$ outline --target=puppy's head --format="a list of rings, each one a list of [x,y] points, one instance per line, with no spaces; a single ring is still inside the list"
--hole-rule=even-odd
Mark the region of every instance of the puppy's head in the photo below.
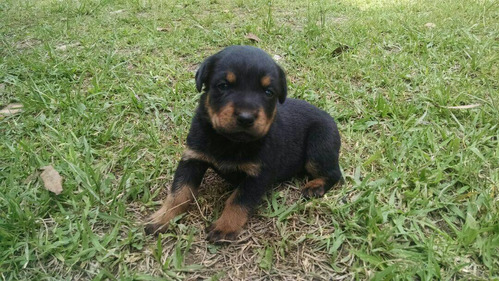
[[[231,46],[208,58],[203,62],[196,74],[196,83],[197,91],[206,91],[206,97],[203,102],[212,125],[216,131],[233,141],[246,142],[256,140],[266,135],[275,117],[277,102],[284,103],[287,93],[287,87],[285,74],[269,55],[260,49],[248,46]]]

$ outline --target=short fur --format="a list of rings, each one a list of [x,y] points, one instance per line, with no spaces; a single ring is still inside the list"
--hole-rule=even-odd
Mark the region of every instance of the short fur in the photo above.
[[[176,171],[172,187],[161,209],[152,215],[146,227],[148,233],[163,232],[168,219],[186,208],[172,205],[193,199],[185,192],[190,190],[194,196],[206,171],[210,167],[237,188],[227,201],[221,217],[208,228],[208,241],[215,242],[235,239],[250,215],[266,192],[274,183],[286,180],[296,175],[307,174],[313,178],[305,186],[302,192],[305,197],[321,197],[336,184],[342,180],[339,164],[340,136],[333,118],[327,113],[304,101],[293,99],[286,99],[287,89],[285,73],[265,52],[257,48],[248,46],[231,46],[208,58],[202,63],[196,74],[196,89],[203,92],[187,138],[187,148]],[[180,192],[187,195],[175,196]]]

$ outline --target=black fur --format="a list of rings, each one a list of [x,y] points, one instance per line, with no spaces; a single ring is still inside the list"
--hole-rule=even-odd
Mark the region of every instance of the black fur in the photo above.
[[[305,189],[303,193],[306,197],[313,196],[321,196],[342,179],[338,161],[341,142],[336,124],[329,114],[304,101],[293,99],[286,99],[287,89],[285,73],[265,52],[257,48],[246,46],[231,46],[208,58],[202,63],[196,75],[196,89],[203,92],[187,138],[188,149],[198,152],[211,160],[184,158],[179,165],[179,169],[196,169],[196,173],[177,172],[173,182],[177,183],[187,176],[186,181],[199,183],[206,169],[210,167],[237,188],[238,192],[232,203],[243,207],[250,213],[259,203],[263,195],[274,183],[286,180],[300,174],[308,174],[314,179],[320,179],[318,183],[325,183],[319,188]],[[248,132],[240,126],[224,128],[215,128],[208,110],[218,112],[223,109],[231,103],[230,115],[226,120],[238,117],[241,112],[255,112],[260,109],[266,114],[260,116],[264,120],[271,120],[268,132],[263,135],[253,132]],[[245,169],[225,169],[226,165],[236,165],[247,163],[258,163],[259,167],[258,172],[245,172]],[[234,238],[235,234],[225,235],[211,231],[208,236],[210,241],[217,241],[229,237]],[[227,80],[229,71],[234,74],[235,82],[231,83]],[[262,80],[265,76],[269,77],[270,84],[264,88]],[[196,180],[189,177],[196,174]],[[175,193],[175,185],[171,192]],[[226,163],[224,166],[217,163]]]

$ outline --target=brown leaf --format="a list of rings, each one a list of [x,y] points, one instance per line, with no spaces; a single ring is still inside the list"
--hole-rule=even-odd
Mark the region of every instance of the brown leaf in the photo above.
[[[63,190],[62,185],[62,178],[58,172],[51,166],[47,166],[40,168],[44,171],[40,175],[43,181],[45,189],[46,189],[56,194],[56,195],[60,194]]]
[[[10,104],[0,110],[0,115],[4,115],[7,116],[15,114],[22,111],[23,105],[19,103],[14,103]]]
[[[426,23],[424,26],[430,29],[434,28],[435,26],[436,28],[436,24],[429,22],[430,23]]]
[[[170,28],[166,27],[157,27],[156,30],[161,32],[165,32],[170,31]]]
[[[448,106],[444,108],[453,109],[468,109],[475,108],[481,106],[481,104],[470,104],[470,105],[454,106]]]
[[[256,42],[260,42],[262,40],[259,37],[252,33],[249,33],[244,37],[252,41]]]

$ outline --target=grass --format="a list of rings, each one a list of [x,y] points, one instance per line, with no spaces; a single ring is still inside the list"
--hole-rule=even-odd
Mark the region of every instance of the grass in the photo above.
[[[374,0],[317,1],[209,0],[185,1],[159,0],[40,0],[5,0],[0,3],[0,108],[16,101],[24,105],[22,113],[0,117],[0,279],[5,280],[34,280],[103,279],[118,280],[272,279],[477,280],[499,279],[498,248],[499,123],[498,2],[486,0],[444,1]],[[344,143],[340,160],[347,183],[319,200],[303,201],[298,194],[304,179],[296,179],[278,186],[266,199],[236,243],[223,248],[206,243],[204,228],[218,216],[227,193],[223,182],[211,173],[207,176],[196,207],[177,221],[169,233],[156,238],[144,235],[140,222],[159,205],[180,157],[197,98],[193,77],[198,64],[207,56],[230,44],[252,44],[282,58],[278,62],[287,70],[290,97],[305,99],[330,113],[337,119]],[[57,196],[43,189],[38,170],[51,164],[64,176],[63,193]],[[262,40],[253,43],[244,36],[252,32]],[[449,108],[468,105],[480,105],[473,108]]]

